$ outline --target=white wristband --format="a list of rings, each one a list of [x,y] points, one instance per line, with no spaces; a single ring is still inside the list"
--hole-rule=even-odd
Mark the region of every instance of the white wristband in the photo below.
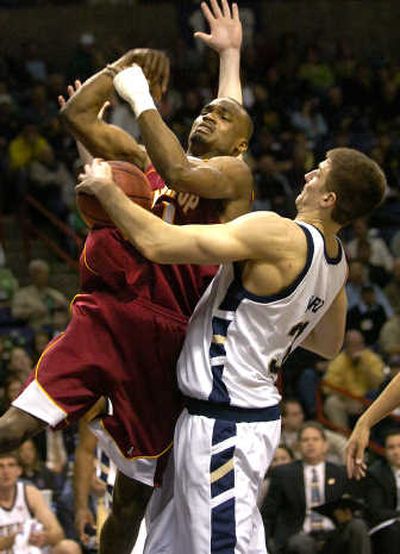
[[[140,67],[136,66],[132,66],[119,73],[114,77],[113,84],[119,95],[129,103],[137,118],[145,111],[157,109],[150,93],[148,83]]]

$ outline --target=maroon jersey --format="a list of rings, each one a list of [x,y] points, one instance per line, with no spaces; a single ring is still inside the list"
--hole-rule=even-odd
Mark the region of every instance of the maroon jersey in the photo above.
[[[190,317],[201,295],[216,272],[216,266],[198,266],[186,264],[178,265],[160,265],[147,260],[124,238],[119,230],[112,228],[93,229],[87,238],[80,262],[81,285],[82,291],[91,293],[108,291],[121,300],[134,294],[172,311],[181,316]],[[185,224],[206,224],[219,223],[219,201],[201,198],[196,195],[188,193],[176,193],[165,186],[157,173],[153,171],[147,174],[152,187],[156,190],[152,212],[167,221],[178,225]]]

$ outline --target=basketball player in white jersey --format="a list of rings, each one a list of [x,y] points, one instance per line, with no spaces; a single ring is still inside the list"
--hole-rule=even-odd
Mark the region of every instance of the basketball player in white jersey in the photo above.
[[[172,226],[130,202],[120,190],[113,186],[110,166],[96,159],[82,176],[78,191],[95,195],[124,234],[144,256],[158,263],[218,263],[223,265],[199,303],[192,317],[178,365],[178,380],[187,404],[177,423],[174,444],[175,480],[173,509],[165,510],[171,519],[168,525],[160,519],[160,535],[155,527],[150,534],[145,552],[170,552],[175,554],[242,553],[266,553],[264,534],[256,503],[258,492],[279,440],[280,431],[279,394],[274,384],[280,367],[292,350],[299,345],[329,359],[340,351],[344,335],[346,312],[345,284],[347,269],[343,249],[336,235],[342,226],[372,211],[383,200],[386,184],[384,174],[376,163],[360,152],[345,147],[328,151],[326,159],[317,168],[306,175],[304,187],[296,201],[298,214],[294,222],[270,212],[251,213],[226,224],[203,226]],[[140,71],[136,71],[134,91],[132,95],[132,71],[128,69],[133,103],[143,109],[136,111],[146,145],[151,141],[171,160],[171,151],[180,157],[179,146],[162,131],[159,115],[152,105]],[[207,170],[205,161],[199,172]]]
[[[62,528],[46,502],[40,491],[34,486],[19,480],[21,471],[16,452],[0,454],[0,552],[10,554],[70,554],[80,554],[81,550],[76,542],[69,540],[65,540]]]

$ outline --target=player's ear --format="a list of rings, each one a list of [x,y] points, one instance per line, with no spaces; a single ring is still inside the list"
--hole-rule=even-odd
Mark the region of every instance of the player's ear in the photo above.
[[[248,141],[244,139],[241,139],[235,147],[234,151],[232,155],[236,157],[242,154],[247,151],[248,147]]]

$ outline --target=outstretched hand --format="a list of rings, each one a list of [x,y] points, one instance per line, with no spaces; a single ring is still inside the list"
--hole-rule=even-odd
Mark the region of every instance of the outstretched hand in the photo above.
[[[365,476],[367,467],[364,458],[365,451],[369,442],[369,435],[370,433],[369,428],[361,423],[357,423],[347,443],[346,450],[346,459],[347,473],[349,478],[354,478],[358,481]]]
[[[219,53],[226,50],[234,49],[240,50],[242,42],[242,27],[239,15],[238,5],[235,3],[232,4],[232,8],[230,8],[227,0],[210,0],[210,6],[205,2],[201,3],[202,12],[210,27],[210,33],[197,32],[193,33],[195,37],[201,40],[208,46]]]
[[[91,164],[85,164],[83,173],[78,176],[78,183],[75,188],[75,192],[78,194],[82,193],[96,196],[99,191],[105,187],[113,186],[112,168],[107,162],[98,158],[94,158]]]

